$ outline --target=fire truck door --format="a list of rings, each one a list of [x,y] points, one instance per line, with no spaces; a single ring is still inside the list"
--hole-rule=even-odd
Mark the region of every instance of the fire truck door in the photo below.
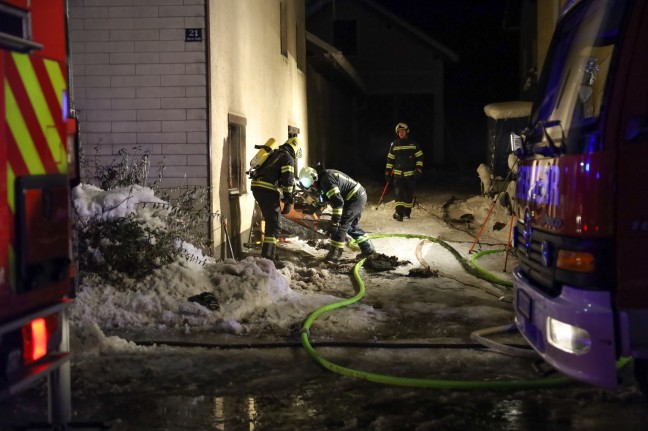
[[[638,2],[636,8],[641,10],[634,16],[642,20],[632,40],[626,40],[623,54],[620,60],[615,86],[615,95],[623,94],[622,99],[616,99],[621,105],[618,130],[617,189],[616,216],[618,279],[618,305],[620,309],[648,309],[648,254],[645,250],[645,246],[648,242],[648,197],[646,193],[648,150],[648,65],[648,53],[643,42],[648,39],[648,6],[643,2]],[[615,106],[610,106],[611,112]]]

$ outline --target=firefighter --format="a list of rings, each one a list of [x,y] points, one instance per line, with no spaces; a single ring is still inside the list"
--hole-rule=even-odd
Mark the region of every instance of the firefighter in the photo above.
[[[422,174],[423,164],[423,152],[420,148],[417,142],[409,137],[409,129],[407,123],[399,122],[394,129],[398,138],[391,143],[387,157],[385,172],[385,179],[387,182],[392,181],[396,195],[395,212],[392,218],[402,222],[404,217],[410,219],[413,203],[416,183],[420,178]]]
[[[323,169],[320,164],[317,169],[306,167],[302,168],[299,173],[299,181],[303,188],[307,189],[311,188],[318,190],[323,200],[329,202],[332,208],[331,223],[326,233],[330,236],[329,250],[325,260],[337,261],[341,258],[347,234],[355,239],[362,252],[356,257],[360,258],[367,257],[375,252],[375,248],[364,230],[358,226],[361,215],[367,201],[365,189],[359,183],[342,172],[332,169]]]
[[[293,189],[295,177],[296,159],[302,157],[302,145],[298,138],[292,137],[270,154],[263,164],[257,169],[252,180],[251,187],[254,198],[258,203],[265,221],[264,235],[261,256],[272,260],[276,260],[276,249],[279,234],[281,230],[280,214],[286,214],[290,212],[294,201],[293,194]],[[285,204],[282,212],[280,208],[280,200]]]

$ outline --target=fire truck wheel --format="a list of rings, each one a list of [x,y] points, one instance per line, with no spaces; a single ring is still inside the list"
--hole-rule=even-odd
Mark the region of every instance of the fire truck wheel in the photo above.
[[[635,378],[641,391],[646,399],[648,399],[648,359],[634,359],[634,372]]]

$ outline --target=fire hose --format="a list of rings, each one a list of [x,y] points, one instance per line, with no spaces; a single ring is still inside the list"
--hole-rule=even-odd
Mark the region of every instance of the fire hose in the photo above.
[[[342,366],[335,363],[325,358],[316,351],[310,341],[310,330],[312,325],[319,316],[337,309],[348,306],[357,302],[365,296],[365,285],[359,274],[359,270],[365,262],[366,258],[359,261],[353,268],[353,275],[358,288],[357,294],[351,298],[328,304],[317,309],[310,314],[302,325],[301,334],[302,344],[312,359],[325,368],[339,374],[357,378],[361,378],[372,382],[399,386],[444,389],[533,389],[563,385],[576,382],[565,376],[527,380],[493,381],[429,379],[404,377],[363,371]],[[419,238],[439,243],[457,256],[458,252],[444,242],[435,238],[421,235],[407,234],[377,234],[368,236],[372,238],[396,237]],[[497,327],[474,332],[471,338],[482,341],[483,335],[510,329],[510,324],[505,327]],[[480,278],[496,279],[501,284],[501,280],[493,276],[489,276],[482,270],[478,272]],[[621,368],[629,362],[629,358],[621,358],[617,363],[617,368]],[[460,259],[464,268],[470,267],[464,259]],[[517,355],[517,351],[508,352]]]

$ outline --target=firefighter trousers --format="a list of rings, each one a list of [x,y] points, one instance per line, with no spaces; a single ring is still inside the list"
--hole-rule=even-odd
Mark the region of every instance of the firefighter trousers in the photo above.
[[[393,181],[394,190],[396,195],[395,213],[405,217],[410,217],[413,206],[413,202],[416,186],[416,182],[413,177],[394,176]]]
[[[265,223],[263,244],[262,249],[262,257],[274,258],[278,238],[281,231],[280,198],[279,192],[262,188],[252,188],[252,192],[255,199],[259,205]]]
[[[367,201],[365,190],[362,187],[355,196],[350,200],[345,202],[339,228],[331,237],[331,248],[343,248],[345,243],[347,234],[353,238],[363,252],[373,252],[374,248],[365,231],[359,225],[360,218]]]

